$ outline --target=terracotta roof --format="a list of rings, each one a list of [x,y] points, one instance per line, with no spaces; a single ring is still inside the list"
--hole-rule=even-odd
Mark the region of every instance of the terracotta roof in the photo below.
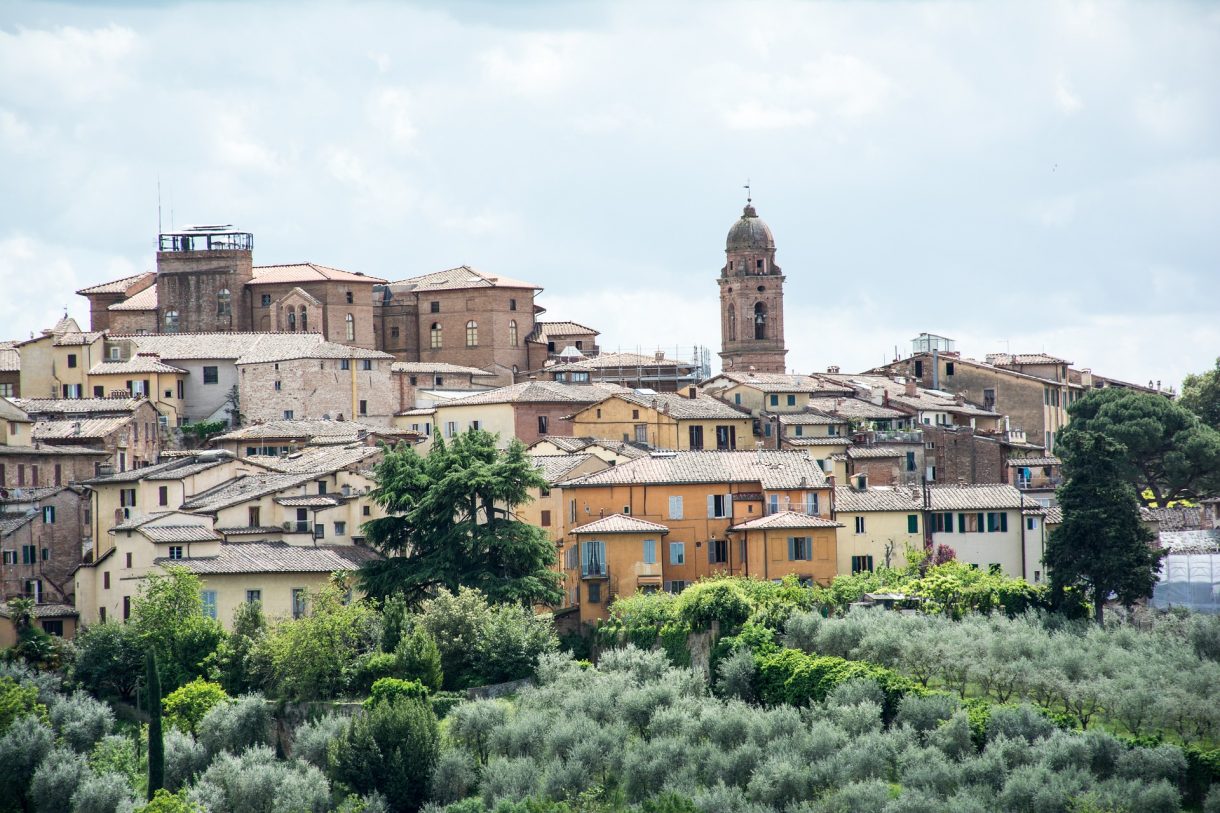
[[[474,288],[523,288],[537,290],[543,290],[538,285],[498,275],[489,275],[464,265],[458,267],[388,283],[394,288],[422,293],[432,290],[454,290]]]
[[[1168,549],[1171,554],[1204,553],[1213,553],[1220,552],[1220,529],[1169,531],[1159,533],[1159,540],[1162,547]]]
[[[139,532],[155,543],[197,542],[216,541],[221,538],[209,528],[201,525],[154,525],[148,524],[140,527]]]
[[[142,468],[135,468],[86,481],[91,484],[101,484],[123,482],[133,482],[141,480],[160,481],[179,480],[232,460],[232,456],[226,452],[218,452],[197,453],[184,457],[177,457]]]
[[[125,428],[132,420],[131,416],[119,417],[96,418],[77,420],[64,419],[58,420],[38,420],[34,426],[34,439],[39,440],[50,440],[78,438],[104,438]]]
[[[1045,508],[1045,516],[1044,521],[1047,525],[1056,524],[1061,524],[1063,520],[1062,506],[1056,505]]]
[[[34,618],[56,618],[75,617],[79,615],[78,611],[71,605],[60,603],[47,603],[43,604],[36,604],[33,609]],[[11,612],[6,603],[0,603],[0,617],[11,617]]]
[[[314,263],[302,263],[258,266],[254,266],[252,285],[306,282],[339,281],[374,284],[387,282],[386,280],[356,272],[349,272]]]
[[[918,490],[887,487],[873,487],[866,490],[858,490],[845,486],[836,486],[835,491],[835,506],[837,511],[850,513],[880,511],[914,512],[923,511],[922,497]]]
[[[823,528],[832,528],[843,527],[841,523],[820,517],[799,512],[783,511],[752,519],[746,522],[733,526],[730,530],[740,531],[757,530]]]
[[[216,528],[216,532],[226,537],[231,536],[277,535],[283,532],[282,528],[278,526],[245,526],[241,527],[228,527]]]
[[[385,352],[321,340],[320,334],[297,334],[316,337],[314,342],[269,342],[261,341],[240,356],[236,361],[237,365],[278,362],[301,359],[394,359],[393,355]]]
[[[910,417],[907,413],[894,409],[877,405],[865,400],[854,398],[817,398],[810,401],[810,409],[828,415],[840,416],[845,418],[868,420],[902,419]]]
[[[271,474],[245,475],[233,479],[194,496],[182,505],[182,509],[207,513],[233,505],[240,504],[249,500],[300,486],[315,479],[316,474],[296,474],[275,473]]]
[[[1071,364],[1072,362],[1043,353],[1014,354],[1006,353],[988,353],[985,357],[986,363],[994,366],[1029,365]]]
[[[655,355],[641,354],[626,352],[605,353],[575,361],[557,363],[544,367],[547,372],[579,371],[625,367],[646,367],[665,366],[696,367],[695,363],[665,358],[657,359]]]
[[[0,417],[7,421],[18,422],[32,422],[32,420],[26,412],[12,400],[5,398],[0,398]]]
[[[1029,466],[1056,466],[1061,465],[1061,461],[1057,457],[1051,456],[1043,456],[1039,457],[1022,457],[1010,458],[1006,461],[1007,465],[1014,467]]]
[[[170,362],[194,359],[230,359],[239,364],[280,361],[301,358],[365,358],[386,359],[393,358],[390,354],[326,341],[320,333],[250,333],[213,333],[137,334],[110,337],[130,340],[143,352],[157,355],[161,360]]]
[[[574,437],[546,436],[531,444],[528,448],[532,449],[540,444],[547,443],[567,452],[576,452],[585,448],[595,442],[595,438],[591,437]]]
[[[759,483],[765,489],[826,488],[825,474],[806,452],[760,450],[756,451],[689,451],[656,453],[563,483],[564,487],[585,487],[622,484]]]
[[[527,338],[527,342],[546,343],[551,336],[581,335],[586,334],[600,335],[598,331],[590,327],[570,321],[547,321],[543,322],[536,322],[533,329]]]
[[[153,284],[135,294],[129,298],[109,306],[107,310],[116,311],[139,311],[156,310],[158,306],[157,286]]]
[[[187,374],[186,370],[163,363],[155,355],[147,354],[139,354],[127,361],[116,361],[104,360],[94,365],[89,371],[89,375],[127,374],[148,373],[170,373]]]
[[[104,337],[106,333],[102,331],[81,332],[77,331],[57,335],[53,342],[53,346],[82,346],[91,344]]]
[[[779,421],[781,425],[842,425],[848,423],[842,416],[835,416],[817,412],[803,412],[792,414],[779,414]]]
[[[1014,486],[1001,484],[986,484],[982,485],[934,485],[929,487],[931,511],[972,510],[1020,508],[1042,508],[1036,501],[1026,498]]]
[[[870,374],[821,374],[825,379],[850,386],[858,393],[862,401],[880,388],[888,397],[890,406],[903,407],[916,411],[938,411],[976,417],[999,417],[998,413],[968,402],[958,403],[956,395],[946,391],[917,387],[915,396],[906,395],[906,384],[884,375]]]
[[[356,570],[364,563],[381,557],[370,549],[357,546],[294,546],[281,542],[222,543],[218,555],[180,559],[156,558],[155,564],[179,566],[199,575],[214,575],[281,572],[290,573],[324,573]]]
[[[891,446],[877,446],[871,447],[849,446],[846,451],[848,458],[853,459],[878,459],[902,457],[906,454],[906,450]]]
[[[84,288],[75,292],[79,295],[122,293],[138,283],[156,275],[152,271],[138,274]]]
[[[396,413],[401,416],[430,416],[434,415],[436,411],[435,407],[423,407],[419,408],[415,408]]]
[[[5,504],[26,503],[45,499],[70,487],[65,485],[57,486],[29,487],[8,487],[9,497],[0,499],[0,511]]]
[[[371,468],[384,454],[379,446],[358,445],[328,446],[306,448],[282,457],[268,456],[251,456],[244,459],[258,464],[273,471],[288,473],[327,473],[351,467],[359,463]]]
[[[491,376],[495,375],[479,368],[458,365],[441,362],[396,362],[391,365],[391,372],[412,374],[423,373],[433,373],[478,376]]]
[[[79,455],[104,457],[109,454],[104,450],[80,446],[55,443],[57,444],[45,444],[37,447],[29,446],[0,445],[0,455],[41,456],[58,456]]]
[[[766,393],[822,393],[851,392],[850,388],[832,384],[812,376],[797,374],[744,372],[724,372],[705,382],[704,387],[722,377],[736,384],[744,385]]]
[[[12,348],[0,348],[0,372],[19,372],[21,368],[20,352]]]
[[[33,399],[29,398],[13,399],[14,404],[30,415],[81,415],[91,413],[133,413],[145,399],[126,397],[115,398],[53,399]]]
[[[783,439],[784,446],[794,446],[798,447],[811,446],[848,446],[852,443],[850,438],[841,436],[825,436],[819,437],[786,435]]]
[[[709,419],[742,420],[751,418],[749,413],[706,395],[699,394],[695,399],[672,393],[642,393],[638,391],[625,391],[616,393],[610,396],[643,407],[656,409],[662,413],[679,420],[690,419]]]
[[[621,514],[614,514],[571,529],[572,534],[604,534],[627,533],[653,533],[664,534],[670,530],[664,525]]]
[[[295,419],[293,420],[275,420],[244,426],[214,438],[212,442],[227,441],[242,441],[254,439],[295,439],[304,440],[317,437],[358,439],[364,437],[370,432],[385,427],[376,427],[356,421],[341,421],[317,419]]]
[[[293,496],[276,498],[275,502],[280,505],[287,507],[335,507],[343,501],[335,496],[328,495],[320,495],[311,495]]]
[[[38,516],[38,512],[30,510],[19,513],[0,513],[0,537],[7,536],[13,533],[22,527],[31,522]]]
[[[436,406],[441,407],[512,403],[557,403],[590,404],[603,400],[610,394],[623,391],[623,388],[610,384],[572,385],[550,381],[528,381],[454,399]]]
[[[549,483],[558,483],[574,469],[593,459],[601,459],[589,454],[562,454],[560,455],[534,455],[529,457],[532,464],[539,469],[544,479]]]

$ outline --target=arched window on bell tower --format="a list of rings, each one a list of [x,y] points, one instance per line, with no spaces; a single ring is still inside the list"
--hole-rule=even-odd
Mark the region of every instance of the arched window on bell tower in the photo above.
[[[754,340],[765,340],[767,337],[767,308],[766,304],[762,302],[758,302],[754,307]]]
[[[731,303],[728,307],[727,320],[727,337],[729,341],[737,341],[737,320],[735,308]]]

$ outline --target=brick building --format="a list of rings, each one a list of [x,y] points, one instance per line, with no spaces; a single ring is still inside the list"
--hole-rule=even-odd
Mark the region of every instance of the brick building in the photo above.
[[[605,353],[571,361],[559,361],[531,370],[540,378],[574,384],[586,384],[596,382],[614,383],[632,389],[646,388],[660,392],[674,393],[698,384],[702,380],[703,367],[696,361],[684,361],[668,358],[660,350],[652,355],[626,352]]]
[[[20,396],[20,379],[21,361],[20,352],[16,348],[16,342],[5,341],[0,343],[0,398]]]
[[[312,418],[355,419],[388,425],[398,409],[398,395],[389,370],[393,357],[387,353],[325,342],[302,348],[280,347],[271,341],[236,359],[239,399],[242,414],[247,422]]]
[[[570,321],[541,321],[536,323],[527,339],[528,369],[532,371],[542,370],[549,362],[576,361],[601,354],[596,340],[600,333],[592,328]],[[565,357],[565,350],[569,355]]]
[[[570,385],[546,381],[529,381],[438,403],[433,416],[433,434],[447,438],[471,428],[481,429],[499,435],[500,446],[506,446],[515,438],[528,445],[546,436],[573,436],[573,424],[568,418],[582,407],[593,404],[623,389],[611,384]]]
[[[496,376],[496,383],[511,384],[515,375],[529,367],[526,339],[534,332],[536,314],[542,311],[533,302],[541,288],[534,284],[478,271],[466,265],[447,270],[379,285],[375,290],[377,347],[404,362],[440,362],[481,369]]]
[[[54,399],[17,399],[14,404],[35,421],[32,434],[34,444],[40,448],[61,447],[72,452],[82,447],[104,452],[103,463],[118,471],[150,465],[158,460],[161,449],[161,415],[147,398],[114,398]],[[51,484],[47,482],[32,485]]]
[[[394,362],[390,369],[398,396],[398,414],[417,408],[418,395],[421,390],[440,389],[476,390],[494,388],[496,376],[481,369],[439,362]]]
[[[90,502],[85,487],[64,485],[0,491],[0,517],[0,601],[19,596],[30,597],[38,603],[72,603],[74,594],[73,573],[81,562],[84,548],[92,546],[88,535]]]
[[[194,227],[160,235],[156,271],[85,288],[77,292],[89,299],[93,331],[109,330],[114,333],[153,334],[249,332],[287,332],[318,333],[331,342],[370,349],[376,346],[374,319],[373,289],[382,279],[311,263],[253,266],[253,235],[228,226]]]
[[[785,278],[775,260],[776,245],[771,231],[748,199],[742,215],[729,231],[726,243],[727,260],[718,280],[720,291],[722,347],[720,353],[724,370],[781,373],[786,371],[785,358],[783,283]]]

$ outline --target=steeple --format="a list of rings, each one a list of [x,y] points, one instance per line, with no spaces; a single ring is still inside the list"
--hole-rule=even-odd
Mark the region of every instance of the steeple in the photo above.
[[[760,372],[784,372],[786,352],[783,329],[783,283],[785,278],[775,260],[775,242],[771,230],[759,216],[752,202],[752,193],[747,183],[747,200],[741,216],[730,228],[726,241],[726,262],[719,277],[722,324],[722,349],[720,353],[725,371],[755,369]]]

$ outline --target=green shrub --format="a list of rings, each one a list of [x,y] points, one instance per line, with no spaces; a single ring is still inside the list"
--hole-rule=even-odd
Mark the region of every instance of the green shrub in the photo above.
[[[364,702],[364,707],[368,710],[381,703],[402,700],[415,700],[426,701],[429,693],[427,688],[417,681],[388,677],[380,679],[373,683],[369,696]]]
[[[456,706],[467,701],[467,695],[463,692],[440,691],[430,694],[430,702],[434,713],[438,719],[443,719],[447,717],[452,709]]]
[[[28,714],[14,720],[0,738],[0,805],[19,804],[26,798],[27,790],[37,767],[52,750],[54,742],[54,733],[39,717]]]
[[[185,790],[176,793],[172,793],[164,789],[158,789],[149,803],[135,809],[132,813],[202,813],[202,809],[199,805],[188,800]]]
[[[384,794],[393,810],[415,813],[426,801],[438,750],[437,722],[429,706],[419,700],[399,698],[377,703],[366,713],[355,717],[343,736],[331,744],[328,759],[332,775],[355,793],[365,794],[375,791]]]
[[[28,796],[34,803],[35,813],[62,813],[71,809],[71,799],[77,788],[91,773],[85,757],[70,748],[55,748],[39,765],[33,775]]]
[[[443,684],[443,673],[440,651],[435,639],[420,625],[415,625],[408,635],[401,638],[394,652],[398,665],[400,676],[410,680],[416,680],[431,691],[439,691]]]
[[[32,715],[46,720],[47,710],[46,706],[38,702],[39,691],[37,686],[20,684],[12,677],[0,677],[0,735],[4,734],[15,720],[23,716]]]
[[[718,624],[721,634],[727,634],[744,623],[753,611],[753,606],[743,590],[733,579],[719,579],[698,582],[685,590],[677,597],[676,608],[677,618],[695,631],[709,630],[714,623]]]
[[[824,701],[832,690],[841,683],[857,678],[871,679],[880,687],[884,697],[883,707],[886,720],[892,719],[903,696],[907,694],[925,694],[925,690],[913,681],[892,670],[871,664],[830,656],[818,657],[789,649],[756,658],[759,670],[759,698],[770,706],[785,703],[796,706],[805,706],[811,703]]]
[[[659,639],[660,645],[672,665],[678,667],[686,667],[691,665],[691,658],[688,639],[691,632],[690,627],[684,623],[668,623],[661,628],[656,640]],[[648,648],[652,647],[651,643]]]
[[[72,796],[71,809],[73,813],[114,813],[134,805],[137,796],[124,776],[113,773],[87,775]]]
[[[59,699],[50,710],[51,723],[61,738],[78,752],[86,753],[103,737],[110,733],[114,725],[114,715],[109,706],[93,698],[83,691],[77,691],[68,697]]]
[[[181,731],[194,734],[203,717],[216,705],[227,702],[231,699],[220,684],[198,678],[178,688],[165,697],[162,703],[168,725]]]
[[[327,714],[315,720],[303,723],[294,733],[292,748],[292,756],[324,770],[328,767],[327,753],[330,742],[342,736],[350,722],[349,718],[336,714]]]
[[[198,726],[199,738],[209,756],[214,757],[222,751],[238,754],[255,745],[269,745],[273,743],[271,711],[265,699],[259,694],[244,696],[233,701],[216,705],[204,715]]]
[[[375,683],[384,678],[398,678],[403,676],[399,660],[393,653],[377,652],[370,652],[360,657],[357,663],[351,688],[354,693],[367,693]]]

